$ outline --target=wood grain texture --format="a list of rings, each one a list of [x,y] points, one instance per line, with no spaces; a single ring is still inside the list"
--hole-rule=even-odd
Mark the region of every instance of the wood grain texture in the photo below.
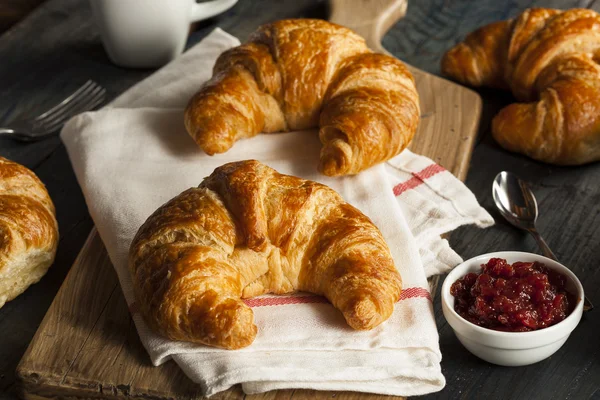
[[[532,184],[540,205],[540,230],[559,258],[576,271],[592,301],[600,302],[600,184],[600,164],[578,168],[552,167],[507,152],[498,147],[488,134],[491,119],[499,109],[513,101],[510,94],[482,89],[483,109],[478,138],[469,169],[467,185],[498,222],[496,226],[483,231],[472,227],[464,227],[453,233],[450,239],[452,246],[465,258],[494,250],[539,251],[533,239],[502,221],[493,208],[490,180],[501,170],[510,170],[519,174]],[[113,97],[148,75],[151,71],[121,69],[110,64],[92,24],[86,2],[75,0],[54,0],[35,10],[31,16],[0,37],[0,80],[0,122],[6,122],[18,114],[54,103],[89,77],[101,82]],[[440,303],[435,301],[435,309],[443,356],[442,368],[447,380],[446,388],[442,392],[424,396],[429,399],[600,399],[600,342],[597,337],[600,327],[600,314],[587,314],[562,349],[549,359],[530,367],[508,368],[488,364],[469,354],[458,341],[442,315]],[[7,141],[0,141],[0,155],[14,159],[34,170],[46,184],[56,205],[61,236],[56,262],[42,281],[0,310],[0,400],[16,400],[14,369],[56,293],[92,225],[64,148],[56,138],[28,145]],[[599,1],[559,0],[516,0],[508,2],[492,0],[411,0],[405,17],[393,26],[383,40],[384,47],[412,65],[434,74],[438,73],[441,55],[471,31],[484,24],[514,16],[530,6],[559,7],[590,7],[600,12]],[[324,1],[286,0],[275,2],[245,0],[219,18],[201,22],[188,44],[195,43],[218,26],[241,38],[246,38],[258,24],[281,18],[300,17],[327,18],[327,8]],[[312,398],[314,392],[289,390],[248,397],[269,399]],[[135,348],[151,367],[134,330],[130,329],[128,346]],[[243,398],[243,393],[239,389],[216,398]],[[108,277],[98,278],[116,283],[114,272],[107,267]],[[331,393],[330,397],[339,397],[341,393]],[[30,398],[44,398],[43,393]]]
[[[408,0],[330,0],[330,21],[334,22],[352,29],[360,35],[365,38],[368,46],[374,51],[388,53],[382,45],[381,41],[388,30],[401,18],[405,16],[408,4]]]

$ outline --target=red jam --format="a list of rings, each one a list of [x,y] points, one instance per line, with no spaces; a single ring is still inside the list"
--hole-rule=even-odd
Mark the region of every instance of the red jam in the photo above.
[[[520,332],[537,330],[551,326],[565,319],[570,313],[575,304],[574,297],[565,290],[566,279],[563,275],[546,267],[542,262],[516,262],[511,265],[505,259],[491,258],[487,264],[481,264],[482,270],[480,274],[470,273],[456,281],[451,287],[451,293],[455,298],[455,311],[465,319],[479,326],[500,331]]]

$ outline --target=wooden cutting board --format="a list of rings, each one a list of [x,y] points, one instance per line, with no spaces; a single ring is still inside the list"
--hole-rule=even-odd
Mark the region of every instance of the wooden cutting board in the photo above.
[[[201,397],[198,386],[188,379],[172,361],[154,368],[140,341],[103,243],[94,228],[46,315],[17,369],[21,395],[25,399],[75,398],[196,399]],[[411,67],[421,99],[422,117],[418,131],[410,149],[431,158],[462,179],[465,179],[476,135],[481,109],[481,100],[477,94],[465,88]],[[380,42],[383,35],[406,10],[405,0],[333,0],[332,5],[332,20],[352,28],[364,36],[373,50],[383,51]],[[320,392],[305,390],[286,390],[245,397],[255,399],[307,399],[335,397],[339,399],[371,399],[384,396],[347,392]],[[237,399],[245,396],[239,386],[215,396],[212,399]],[[437,279],[430,283],[435,286]]]

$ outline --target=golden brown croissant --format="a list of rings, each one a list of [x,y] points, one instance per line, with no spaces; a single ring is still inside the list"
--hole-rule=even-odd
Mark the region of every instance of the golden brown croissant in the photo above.
[[[515,19],[496,23],[483,27],[472,33],[461,43],[446,53],[442,61],[442,72],[463,83],[473,86],[485,86],[509,88],[517,99],[523,103],[513,104],[501,110],[492,123],[492,133],[500,145],[509,150],[521,153],[544,162],[565,165],[575,165],[600,160],[600,67],[597,63],[600,55],[600,15],[592,10],[582,9],[561,10],[534,8],[525,11]]]
[[[412,140],[419,121],[419,101],[412,76],[401,61],[386,55],[372,53],[367,47],[363,38],[346,28],[321,20],[299,19],[280,21],[260,27],[246,43],[221,54],[214,67],[213,76],[190,101],[185,112],[185,124],[188,131],[201,148],[209,155],[225,152],[239,139],[254,136],[261,132],[266,133],[320,127],[319,135],[322,143],[319,170],[326,175],[335,176],[356,173],[399,154]]]
[[[53,262],[58,242],[58,231],[53,204],[43,184],[32,171],[21,165],[0,157],[0,251],[2,255],[0,259],[0,307],[26,290],[30,285],[39,281]]]
[[[131,245],[129,263],[135,289],[142,314],[153,329],[172,339],[195,342],[230,349],[245,347],[252,343],[257,331],[251,310],[241,299],[268,293],[282,294],[298,291],[306,291],[325,296],[344,316],[348,324],[355,329],[370,329],[380,324],[390,316],[401,291],[401,279],[381,233],[366,216],[345,201],[332,189],[322,184],[282,174],[256,161],[242,161],[223,165],[218,168],[196,188],[189,189],[168,202],[151,215],[139,230]]]

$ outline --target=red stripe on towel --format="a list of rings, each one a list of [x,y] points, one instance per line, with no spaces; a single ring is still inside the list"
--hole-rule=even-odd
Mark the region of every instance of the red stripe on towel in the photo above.
[[[291,296],[282,296],[261,298],[259,297],[255,298],[243,299],[244,303],[250,307],[278,306],[300,304],[329,303],[325,297],[314,295],[297,296],[293,295]],[[428,290],[420,287],[412,287],[410,288],[403,289],[399,301],[414,298],[426,298],[431,301],[432,299]],[[137,301],[129,305],[129,310],[132,315],[139,313]]]
[[[275,306],[297,304],[324,303],[328,303],[327,299],[321,296],[311,295],[305,296],[288,296],[261,298],[255,298],[243,299],[244,303],[250,307]]]
[[[406,181],[397,185],[393,189],[394,196],[398,196],[406,191],[414,188],[422,184],[427,179],[441,172],[446,171],[446,169],[441,166],[437,164],[433,164],[416,173],[412,173],[413,177]]]
[[[326,303],[329,303],[324,297],[315,295],[297,296],[286,296],[262,298],[256,298],[244,299],[245,304],[251,307],[276,306],[295,304]],[[399,301],[400,301],[412,298],[428,298],[431,302],[431,295],[427,289],[419,287],[405,288],[401,293]]]
[[[403,290],[400,297],[400,301],[412,298],[426,298],[431,301],[432,301],[432,299],[430,293],[427,289],[420,287],[410,287],[412,288],[407,288]]]

